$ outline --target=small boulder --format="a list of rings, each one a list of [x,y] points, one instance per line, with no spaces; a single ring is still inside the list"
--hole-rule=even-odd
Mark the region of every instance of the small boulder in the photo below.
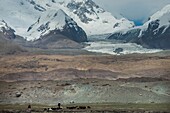
[[[18,91],[15,95],[16,97],[20,97],[22,94],[19,92]]]
[[[120,52],[123,52],[123,48],[117,48],[112,52],[114,52],[118,54],[120,54]]]

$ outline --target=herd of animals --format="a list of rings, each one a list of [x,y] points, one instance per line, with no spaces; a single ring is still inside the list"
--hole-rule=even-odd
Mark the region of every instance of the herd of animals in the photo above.
[[[91,107],[89,106],[67,106],[66,109],[71,110],[80,110],[91,109]],[[59,103],[58,102],[58,106],[55,108],[56,107],[48,108],[44,108],[43,111],[45,112],[49,112],[54,111],[61,110],[64,108],[60,106],[62,105]],[[31,110],[31,105],[28,105],[28,109],[26,111],[27,113],[31,113],[32,109]]]

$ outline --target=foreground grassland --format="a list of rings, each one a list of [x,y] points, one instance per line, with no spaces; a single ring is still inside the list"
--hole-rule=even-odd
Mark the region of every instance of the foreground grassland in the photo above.
[[[62,105],[62,109],[61,110],[51,111],[54,112],[108,112],[117,113],[122,112],[126,113],[131,112],[137,112],[135,113],[142,112],[140,113],[145,112],[162,113],[162,112],[167,113],[169,113],[170,111],[170,107],[169,109],[170,103],[162,104],[135,104],[131,103],[127,104],[115,103],[92,103],[90,104],[76,104]],[[26,110],[28,105],[21,105],[17,104],[13,105],[9,105],[5,104],[7,105],[0,105],[0,111],[6,110],[7,111],[20,111],[24,112],[24,110]],[[57,106],[43,105],[32,105],[32,111],[37,112],[43,112],[44,108],[53,108]],[[91,108],[83,110],[82,109],[76,110],[78,109],[70,110],[66,108],[68,106],[90,106]]]

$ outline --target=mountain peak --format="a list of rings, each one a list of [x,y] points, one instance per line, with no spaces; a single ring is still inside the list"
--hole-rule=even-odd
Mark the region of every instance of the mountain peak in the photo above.
[[[4,20],[0,20],[0,31],[3,32],[5,30],[10,30],[11,29]]]
[[[122,18],[118,19],[110,13],[106,11],[100,7],[94,2],[91,0],[20,0],[14,1],[8,0],[4,0],[3,2],[2,0],[0,6],[2,10],[0,10],[0,19],[3,19],[8,22],[9,26],[10,26],[15,29],[17,35],[23,36],[29,40],[32,40],[40,38],[38,37],[45,34],[49,31],[54,29],[54,28],[62,30],[62,29],[66,22],[71,22],[70,26],[79,26],[85,31],[87,35],[104,34],[123,29],[130,28],[134,26],[134,23],[126,19]],[[10,6],[10,10],[8,7],[5,6]],[[75,29],[78,27],[74,27]]]
[[[28,28],[27,33],[28,38],[32,40],[38,39],[40,37],[46,34],[50,33],[50,31],[57,30],[62,31],[66,25],[70,25],[68,26],[73,27],[76,29],[77,29],[77,23],[71,18],[61,9],[57,10],[59,11],[53,10],[49,10],[44,13],[41,17],[40,16],[36,22],[35,22]],[[31,39],[32,38],[34,39]]]
[[[149,20],[145,23],[144,24],[142,27],[142,29],[140,33],[139,37],[141,37],[143,31],[147,31],[145,30],[149,29],[147,28],[152,26],[155,27],[155,30],[154,30],[156,34],[156,31],[159,31],[157,30],[163,27],[164,31],[163,29],[163,32],[169,27],[170,23],[170,4],[168,5],[167,5],[160,10],[155,13],[151,16],[150,16]]]
[[[8,39],[14,39],[15,37],[15,33],[14,35],[15,30],[14,30],[9,26],[8,25],[4,20],[0,20],[0,32],[2,32],[4,36]]]
[[[162,9],[151,16],[151,19],[157,19],[167,14],[168,13],[170,13],[170,4],[169,4],[164,7]]]
[[[158,11],[150,17],[148,21],[143,25],[138,27],[135,27],[130,29],[122,30],[118,32],[113,33],[109,38],[110,39],[115,39],[124,40],[127,42],[135,42],[135,43],[143,45],[145,47],[150,48],[154,48],[169,49],[170,47],[169,42],[170,44],[169,32],[170,34],[170,4],[166,6],[159,11]]]

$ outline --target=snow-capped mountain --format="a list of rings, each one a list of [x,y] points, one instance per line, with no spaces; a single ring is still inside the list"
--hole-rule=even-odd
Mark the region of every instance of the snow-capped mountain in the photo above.
[[[23,48],[16,44],[12,41],[10,41],[16,37],[14,33],[15,31],[10,27],[8,25],[4,20],[0,20],[0,54],[12,54],[19,53],[27,51],[23,49]]]
[[[111,32],[123,29],[130,28],[134,26],[133,22],[131,22],[124,18],[117,19],[117,18],[112,16],[111,13],[108,12],[101,8],[97,5],[91,0],[16,0],[18,1],[10,0],[2,0],[0,6],[0,19],[5,20],[8,24],[10,26],[16,31],[15,33],[27,39],[28,40],[34,40],[39,38],[47,34],[51,31],[54,30],[58,30],[62,31],[64,29],[65,25],[66,24],[72,28],[74,27],[76,31],[77,28],[81,28],[86,31],[86,35],[111,33]]]
[[[0,31],[4,36],[5,37],[8,39],[14,39],[15,37],[14,31],[15,32],[11,27],[8,26],[8,25],[4,20],[0,20]]]
[[[111,13],[108,12],[101,8],[91,0],[60,0],[61,5],[62,9],[64,9],[69,15],[70,16],[86,31],[87,35],[91,35],[102,34],[110,33],[114,31],[120,30],[121,29],[130,28],[134,26],[134,23],[124,18],[119,15],[115,15],[116,17],[112,16]],[[117,17],[121,17],[120,19],[115,18]]]
[[[74,20],[67,15],[64,11],[60,9],[61,10],[55,11],[57,10],[51,10],[47,11],[40,17],[39,17],[37,21],[28,28],[27,32],[31,39],[31,37],[34,37],[39,38],[39,36],[44,36],[54,30],[61,34],[65,35],[71,39],[77,42],[87,41],[86,36],[86,35],[84,31],[80,28]]]
[[[170,48],[170,13],[170,4],[169,4],[159,11],[154,14],[150,17],[149,18],[147,22],[142,26],[136,27],[129,29],[122,30],[118,32],[114,32],[109,38],[109,39],[113,39],[124,40],[127,42],[135,42],[142,45],[146,47],[153,48],[159,48],[166,49]]]
[[[3,32],[5,31],[3,30],[9,30],[10,28],[4,20],[0,20],[0,31]]]
[[[162,9],[154,14],[150,17],[149,18],[147,22],[143,24],[145,25],[142,26],[142,29],[139,36],[140,37],[144,34],[141,32],[145,32],[149,27],[153,29],[154,34],[156,34],[159,30],[159,29],[163,27],[163,29],[162,33],[164,33],[168,28],[169,26],[170,28],[170,4],[166,6]]]

